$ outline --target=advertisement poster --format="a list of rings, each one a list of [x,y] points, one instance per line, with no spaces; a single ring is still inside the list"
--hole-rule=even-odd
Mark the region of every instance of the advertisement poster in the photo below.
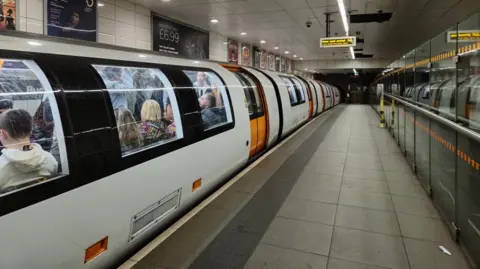
[[[281,67],[281,72],[285,73],[286,71],[286,63],[287,59],[285,57],[281,57],[281,65],[280,69]]]
[[[239,56],[238,47],[238,42],[230,39],[228,39],[228,46],[227,51],[228,55],[227,56],[228,63],[231,63],[238,64],[238,54]]]
[[[17,18],[16,9],[16,1],[14,0],[0,0],[0,30],[16,30],[16,16]]]
[[[51,36],[79,39],[89,41],[96,41],[97,33],[97,5],[96,0],[46,0],[46,26],[47,34]]]
[[[262,50],[260,53],[260,68],[262,69],[266,69],[267,67],[267,52]]]
[[[276,58],[274,54],[272,53],[268,53],[268,69],[271,70],[275,70],[275,66]]]
[[[196,29],[186,25],[174,22],[161,16],[153,14],[152,19],[152,26],[153,50],[167,54],[177,55],[189,58],[200,59],[208,59],[209,55],[209,33],[201,30]]]
[[[287,73],[291,73],[292,71],[292,66],[291,68],[292,62],[292,60],[287,59],[286,62],[286,71]]]
[[[251,57],[250,46],[246,44],[242,44],[242,52],[241,50],[242,55],[242,59],[241,64],[245,66],[249,66],[251,65],[250,60]]]
[[[260,63],[261,53],[258,47],[253,47],[253,51],[254,55],[253,59],[254,63],[253,61],[253,66],[256,68],[260,68]]]

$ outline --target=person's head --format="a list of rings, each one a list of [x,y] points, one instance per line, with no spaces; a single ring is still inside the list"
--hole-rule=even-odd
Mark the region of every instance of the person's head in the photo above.
[[[11,16],[13,12],[13,10],[12,9],[8,9],[7,12],[8,15]]]
[[[157,121],[161,120],[161,110],[160,106],[158,102],[154,100],[148,100],[143,103],[141,111],[141,120],[144,121]]]
[[[130,141],[140,139],[140,132],[137,124],[131,111],[122,106],[115,110],[115,114],[117,121],[117,126],[119,134],[120,141]]]
[[[32,130],[33,123],[33,119],[29,112],[23,109],[10,109],[0,115],[0,140],[7,149],[10,146],[19,145],[23,145],[30,142],[30,137]]]
[[[202,85],[207,83],[207,77],[205,73],[206,72],[197,72],[197,83],[202,84]]]
[[[79,14],[76,12],[72,12],[70,19],[70,23],[73,25],[77,25],[79,23],[80,17],[79,19]]]
[[[212,108],[216,106],[215,101],[216,103],[215,97],[211,94],[204,94],[199,98],[199,102],[201,109],[207,109]]]
[[[0,114],[1,114],[8,110],[13,108],[13,101],[9,99],[1,99],[0,102]]]

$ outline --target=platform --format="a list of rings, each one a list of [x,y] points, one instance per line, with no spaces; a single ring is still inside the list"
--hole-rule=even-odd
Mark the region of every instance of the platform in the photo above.
[[[293,137],[258,161],[198,209],[193,211],[129,260],[122,268],[149,269],[175,269],[179,268],[200,269],[258,269],[262,268],[275,269],[380,269],[384,268],[399,269],[459,269],[470,268],[460,248],[452,239],[437,211],[419,183],[387,130],[378,128],[379,120],[373,109],[367,105],[342,105],[329,111],[304,127]]]

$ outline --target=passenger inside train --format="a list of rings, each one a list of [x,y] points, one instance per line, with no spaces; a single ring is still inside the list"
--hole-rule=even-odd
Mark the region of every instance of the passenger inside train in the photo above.
[[[57,172],[58,164],[54,157],[48,152],[42,149],[40,145],[35,143],[31,143],[30,138],[33,127],[33,119],[29,112],[23,109],[11,109],[0,114],[0,140],[4,147],[0,161],[0,188],[2,192],[9,191],[25,184],[29,184],[32,180],[40,180],[45,177],[54,176]]]

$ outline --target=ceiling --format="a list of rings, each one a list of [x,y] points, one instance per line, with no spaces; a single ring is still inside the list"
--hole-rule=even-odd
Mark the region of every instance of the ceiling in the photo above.
[[[331,35],[345,35],[336,0],[171,0],[167,2],[160,0],[136,0],[137,3],[147,7],[155,12],[216,33],[272,51],[275,46],[280,47],[280,52],[290,51],[289,57],[295,54],[307,60],[324,59],[350,59],[349,49],[319,49],[319,39],[326,36],[325,31],[325,12],[335,12],[332,16]],[[476,0],[344,0],[347,10],[354,14],[375,13],[379,10],[393,13],[391,20],[383,23],[363,23],[350,25],[350,33],[360,32],[358,37],[364,39],[366,43],[358,44],[356,48],[363,48],[363,54],[373,54],[376,59],[395,59],[424,41],[445,29],[453,23],[464,19],[475,10],[480,8],[480,1]],[[313,23],[309,29],[305,25],[307,19]],[[212,18],[218,19],[219,23],[215,24],[209,23]],[[260,44],[260,40],[266,40],[266,44]],[[245,37],[239,34],[246,31]]]

